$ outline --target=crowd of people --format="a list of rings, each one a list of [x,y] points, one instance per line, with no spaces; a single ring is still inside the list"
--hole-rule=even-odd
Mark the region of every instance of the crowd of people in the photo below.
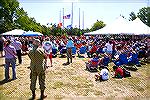
[[[67,57],[67,61],[66,63],[67,65],[73,62],[72,57],[73,53],[79,57],[82,55],[85,57],[92,58],[87,62],[86,63],[86,67],[89,71],[96,70],[96,71],[100,69],[99,73],[94,76],[96,76],[96,80],[101,80],[99,81],[108,80],[109,78],[109,71],[108,66],[110,62],[113,62],[114,64],[113,68],[115,72],[114,77],[118,78],[122,78],[126,75],[124,75],[124,71],[121,66],[128,66],[132,65],[141,66],[141,61],[149,62],[150,60],[150,38],[145,38],[141,40],[139,39],[134,40],[132,39],[115,39],[113,38],[105,39],[99,36],[68,36],[70,37],[62,36],[49,36],[27,37],[12,37],[14,36],[2,37],[1,35],[0,40],[0,51],[1,57],[5,57],[5,78],[7,81],[10,77],[9,76],[9,69],[10,63],[12,66],[13,75],[13,79],[16,79],[16,55],[18,58],[18,63],[21,64],[23,63],[22,58],[22,54],[28,54],[28,55],[31,60],[31,78],[31,85],[30,87],[32,91],[33,97],[34,99],[35,95],[35,85],[37,77],[38,76],[40,80],[41,96],[42,98],[46,96],[44,95],[45,83],[45,72],[44,74],[45,69],[41,69],[45,67],[48,68],[50,64],[51,67],[52,67],[53,65],[52,61],[53,55],[65,54],[66,52]],[[50,63],[51,64],[46,63],[48,62],[48,57],[50,59]],[[38,49],[42,47],[42,50]]]

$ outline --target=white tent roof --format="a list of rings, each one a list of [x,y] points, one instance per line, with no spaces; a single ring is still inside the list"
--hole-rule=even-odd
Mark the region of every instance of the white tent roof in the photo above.
[[[136,35],[140,35],[145,34],[146,35],[150,35],[150,27],[149,27],[142,22],[139,18],[137,18],[134,20],[129,22],[128,29],[131,33],[134,33]]]
[[[150,35],[150,27],[149,27],[142,22],[139,18],[136,18],[136,19],[132,21],[128,21],[124,19],[124,18],[120,16],[120,17],[115,20],[112,24],[107,25],[103,28],[92,32],[86,33],[84,34],[87,35],[91,35],[106,34],[128,34],[133,35],[131,34],[136,35],[141,35],[145,34],[146,35]]]
[[[20,29],[16,29],[11,31],[9,31],[1,34],[4,35],[23,35],[21,34],[25,33],[25,31]]]
[[[127,21],[122,17],[121,16],[115,20],[112,24],[108,25],[105,27],[99,30],[99,33],[106,34],[129,34],[129,33],[126,29],[126,28],[128,25],[128,21]]]
[[[121,16],[119,17],[111,24],[107,25],[103,28],[96,31],[91,32],[89,33],[85,33],[85,35],[91,35],[106,34],[122,34],[120,33],[124,34],[124,33],[128,34],[127,30],[125,29],[128,25],[128,21],[127,21],[122,17]]]

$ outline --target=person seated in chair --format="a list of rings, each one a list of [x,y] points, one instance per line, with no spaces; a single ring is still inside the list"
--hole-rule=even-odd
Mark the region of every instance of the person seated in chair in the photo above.
[[[139,51],[138,52],[138,58],[141,60],[146,58],[146,51],[144,46],[141,46]]]
[[[85,45],[82,45],[79,49],[78,53],[78,57],[79,57],[83,54],[86,54],[87,49]]]
[[[88,51],[90,52],[87,52],[89,58],[93,57],[93,54],[97,52],[97,45],[96,47],[95,43],[93,43],[90,50]]]
[[[115,73],[114,76],[114,78],[123,78],[124,76],[123,69],[117,66],[113,66],[113,69]]]
[[[122,50],[121,50],[120,54],[114,57],[116,57],[116,60],[114,60],[114,64],[117,66],[125,65],[128,64],[127,54]]]
[[[102,70],[101,69],[100,73],[95,74],[95,80],[98,81],[96,80],[105,81],[109,79],[109,71],[107,67],[105,66],[101,66]]]
[[[99,63],[99,59],[96,54],[95,52],[93,55],[93,58],[87,62],[86,63],[86,69],[91,70],[89,71],[93,70],[97,70]]]
[[[139,60],[138,57],[138,53],[136,51],[132,50],[131,54],[130,52],[130,57],[128,59],[128,64],[131,65],[135,65],[140,66]]]
[[[99,65],[102,66],[108,66],[108,65],[110,61],[110,60],[109,56],[105,53],[104,52],[104,57],[101,58],[99,62]]]

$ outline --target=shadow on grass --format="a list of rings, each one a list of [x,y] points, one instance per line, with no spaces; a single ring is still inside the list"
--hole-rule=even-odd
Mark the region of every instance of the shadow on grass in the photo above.
[[[66,58],[68,56],[64,55],[60,55],[59,58]]]
[[[80,56],[77,57],[81,58],[86,58],[84,56],[80,55]]]
[[[0,81],[0,85],[2,85],[9,82],[13,81],[15,79],[11,79],[7,80],[5,79]]]
[[[6,65],[4,64],[0,64],[0,67],[4,67]]]
[[[90,70],[86,68],[85,67],[84,71],[87,71],[91,73],[98,73],[98,71],[96,70]]]
[[[70,64],[71,63],[64,63],[61,65],[66,66]]]
[[[4,64],[0,64],[0,67],[4,67],[6,65]],[[21,64],[16,64],[16,66],[19,66]],[[12,65],[9,66],[12,67]]]

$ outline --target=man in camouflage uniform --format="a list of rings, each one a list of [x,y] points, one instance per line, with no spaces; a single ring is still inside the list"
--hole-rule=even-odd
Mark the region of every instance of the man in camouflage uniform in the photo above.
[[[39,48],[40,42],[38,39],[35,39],[33,43],[33,48],[34,49],[30,50],[28,55],[31,60],[30,66],[31,74],[30,72],[30,77],[31,81],[30,88],[32,92],[32,98],[30,99],[34,99],[35,97],[36,83],[37,77],[39,78],[39,82],[41,93],[41,97],[39,98],[43,99],[47,96],[45,94],[44,96],[44,91],[46,87],[45,86],[45,62],[46,56],[42,50],[43,49]]]

